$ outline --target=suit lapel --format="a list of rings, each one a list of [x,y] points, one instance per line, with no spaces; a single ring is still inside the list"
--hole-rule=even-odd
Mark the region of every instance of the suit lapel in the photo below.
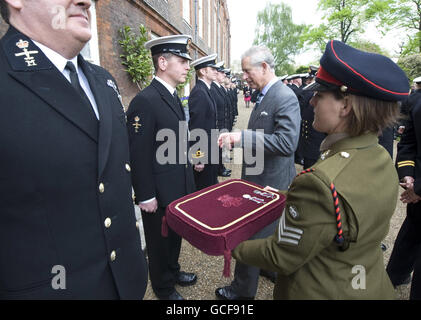
[[[177,103],[174,98],[170,93],[167,88],[164,87],[160,82],[155,79],[151,82],[151,86],[152,84],[160,94],[162,98],[170,108],[177,116],[180,120],[185,120],[185,116]]]
[[[265,97],[264,96],[260,104],[256,107],[256,106],[254,107],[249,120],[248,127],[251,127],[254,123],[259,117],[259,113],[261,109],[262,110],[264,103],[264,101],[263,101]]]
[[[261,113],[265,108],[265,105],[271,98],[272,93],[276,91],[279,85],[278,81],[274,83],[266,93],[262,99],[260,104],[259,104],[256,109],[256,106],[253,110],[251,114],[248,126],[250,127],[250,126],[254,124],[254,123],[259,117]]]
[[[78,61],[88,81],[96,102],[98,109],[100,119],[99,124],[99,129],[98,162],[98,173],[100,177],[107,163],[112,137],[112,102],[116,100],[110,95],[116,93],[107,85],[108,81],[113,81],[110,79],[106,79],[99,74],[87,63],[80,54]]]
[[[2,41],[2,45],[7,58],[13,69],[7,73],[12,77],[48,104],[52,108],[75,125],[95,141],[98,142],[98,124],[92,116],[90,111],[83,100],[63,75],[31,40],[11,27]],[[27,50],[33,52],[38,52],[34,56],[36,65],[32,66],[28,66],[24,61],[25,56],[15,56],[22,51],[15,45],[22,40],[28,42]],[[34,106],[28,106],[28,108],[34,108]]]
[[[93,118],[86,104],[64,77],[58,70],[54,68],[56,70],[45,70],[41,71],[24,73],[20,72],[8,72],[11,76],[38,96],[64,117],[67,119],[84,132],[95,141],[98,142],[98,125]]]

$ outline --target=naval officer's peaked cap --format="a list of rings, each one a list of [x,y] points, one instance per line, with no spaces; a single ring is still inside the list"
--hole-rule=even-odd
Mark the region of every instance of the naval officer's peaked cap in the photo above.
[[[323,91],[339,89],[343,92],[387,101],[398,101],[403,100],[409,95],[409,85],[407,77],[400,67],[389,58],[379,54],[365,52],[354,48],[336,40],[332,40],[327,43],[325,51],[320,61],[320,67],[317,73],[315,82],[305,87],[304,90]]]
[[[216,66],[218,72],[224,72],[224,64],[225,62],[223,61],[221,61],[217,63]]]
[[[200,58],[196,60],[191,63],[191,66],[195,68],[195,70],[198,70],[203,68],[210,67],[217,69],[216,62],[217,54],[214,54]]]
[[[146,42],[144,46],[151,51],[152,56],[161,53],[171,53],[173,54],[189,60],[192,60],[188,52],[188,46],[191,41],[191,36],[187,35],[174,35],[172,36],[166,36],[154,39]]]
[[[421,76],[416,78],[412,81],[415,83],[420,84],[421,82]]]

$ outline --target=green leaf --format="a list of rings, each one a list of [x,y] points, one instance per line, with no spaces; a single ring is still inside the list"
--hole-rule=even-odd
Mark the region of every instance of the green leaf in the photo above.
[[[144,45],[148,40],[148,31],[146,27],[140,24],[139,29],[139,34],[135,34],[129,26],[125,26],[120,29],[119,32],[121,39],[119,42],[123,52],[120,56],[123,65],[127,67],[126,72],[128,72],[133,82],[138,84],[149,84],[151,77],[152,79],[153,65],[149,50],[144,47]]]

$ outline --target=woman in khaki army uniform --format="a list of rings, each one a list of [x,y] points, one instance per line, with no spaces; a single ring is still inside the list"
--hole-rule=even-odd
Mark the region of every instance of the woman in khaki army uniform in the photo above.
[[[269,238],[242,242],[233,252],[233,256],[239,261],[278,273],[274,291],[274,299],[394,299],[394,290],[385,270],[380,244],[388,232],[390,219],[395,209],[398,190],[398,177],[390,157],[386,150],[378,144],[378,133],[394,122],[399,112],[397,101],[406,98],[409,89],[406,75],[396,64],[386,57],[357,50],[338,41],[330,41],[320,62],[321,66],[315,82],[304,89],[316,91],[311,101],[315,111],[314,128],[328,135],[321,145],[321,157],[314,166],[298,175],[287,192],[287,203],[276,232]]]

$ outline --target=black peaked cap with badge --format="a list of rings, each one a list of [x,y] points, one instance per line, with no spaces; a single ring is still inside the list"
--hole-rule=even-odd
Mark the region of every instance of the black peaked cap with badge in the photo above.
[[[216,66],[218,72],[224,72],[225,69],[224,64],[225,62],[223,61],[221,61],[217,63]]]
[[[196,60],[191,63],[191,67],[194,67],[195,70],[197,70],[208,67],[211,67],[215,69],[218,69],[217,65],[216,67],[216,62],[217,54],[214,54],[200,58]]]
[[[145,43],[144,47],[151,50],[151,55],[153,56],[160,53],[171,53],[177,56],[179,56],[188,60],[192,60],[189,54],[188,48],[191,41],[191,36],[187,35],[174,35],[170,36],[166,36],[151,40]]]
[[[325,51],[320,61],[320,67],[317,73],[315,82],[304,88],[304,90],[323,91],[339,89],[343,92],[388,101],[398,101],[403,100],[409,95],[409,85],[407,77],[400,67],[389,58],[379,54],[365,52],[354,48],[336,40],[332,40],[327,43]]]

